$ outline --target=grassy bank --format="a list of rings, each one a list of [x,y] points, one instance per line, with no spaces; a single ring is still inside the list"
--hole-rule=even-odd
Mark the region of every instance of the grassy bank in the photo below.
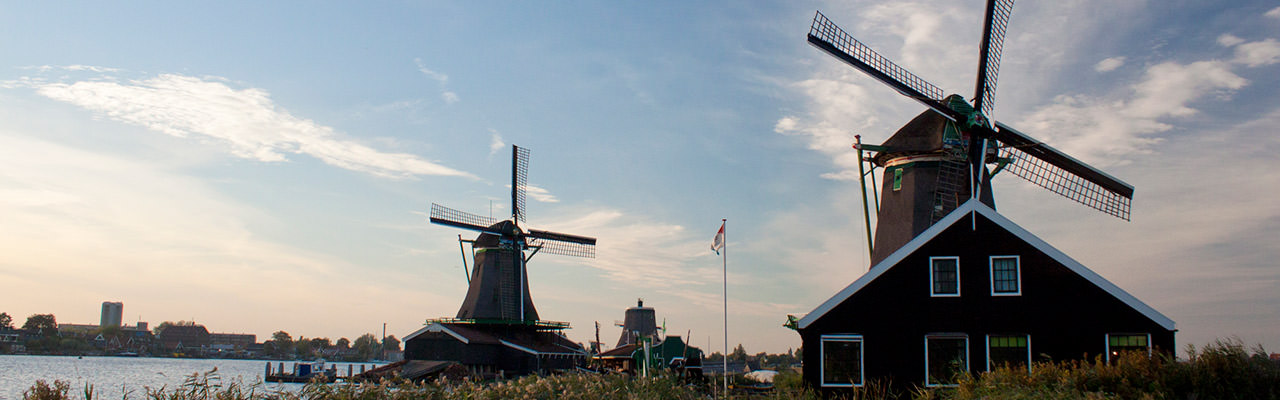
[[[962,378],[958,387],[932,390],[917,389],[907,393],[891,393],[882,385],[872,382],[867,388],[849,394],[855,399],[1264,399],[1280,399],[1280,367],[1259,347],[1249,351],[1237,341],[1219,341],[1201,349],[1189,348],[1183,361],[1137,354],[1123,355],[1110,364],[1097,360],[1089,362],[1073,361],[1037,363],[1029,373],[1024,369],[1003,369]],[[405,383],[308,385],[297,393],[275,392],[258,385],[248,385],[238,382],[224,383],[212,372],[190,376],[184,385],[174,388],[148,389],[127,398],[163,400],[201,400],[296,399],[319,400],[394,399],[448,399],[455,400],[523,399],[711,399],[713,386],[682,385],[672,377],[639,378],[617,375],[569,374],[541,377],[533,376],[496,383],[485,383],[466,380],[440,381],[424,384]],[[814,399],[819,397],[802,386],[798,372],[788,371],[776,375],[774,391],[764,393],[734,392],[733,398],[772,399]],[[65,382],[48,383],[40,381],[25,392],[24,398],[34,400],[97,399],[91,387],[71,389]]]

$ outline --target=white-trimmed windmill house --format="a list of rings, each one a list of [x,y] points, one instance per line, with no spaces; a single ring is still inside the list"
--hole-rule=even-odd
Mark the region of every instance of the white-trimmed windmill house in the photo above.
[[[808,42],[929,107],[879,146],[858,145],[860,150],[874,153],[866,160],[883,169],[871,270],[793,324],[803,339],[804,381],[824,392],[838,391],[878,380],[897,385],[951,386],[960,372],[978,373],[1003,364],[1026,366],[1046,356],[1054,360],[1109,357],[1121,351],[1173,351],[1176,328],[1172,320],[995,211],[990,176],[1004,170],[1091,207],[1128,220],[1133,187],[998,122],[989,120],[1002,39],[1013,0],[988,0],[974,104],[935,87],[869,49],[818,13],[808,36]]]

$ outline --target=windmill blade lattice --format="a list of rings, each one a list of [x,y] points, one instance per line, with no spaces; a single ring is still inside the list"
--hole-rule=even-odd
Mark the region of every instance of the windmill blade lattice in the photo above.
[[[889,60],[854,38],[836,25],[820,12],[816,12],[808,37],[809,43],[881,81],[906,96],[914,99],[930,107],[953,120],[955,112],[946,107],[942,101],[944,97],[944,91]]]
[[[587,258],[595,258],[595,246],[586,244],[553,240],[535,237],[529,237],[529,243],[530,247],[540,247],[542,252],[559,255],[580,257]]]
[[[997,121],[995,138],[1002,144],[1000,157],[1011,160],[1005,169],[1011,173],[1039,186],[1072,200],[1127,221],[1130,220],[1131,202],[1134,190],[1132,186],[1067,155],[1041,142],[1035,140]]]
[[[543,251],[553,254],[591,258],[595,258],[595,238],[548,231],[536,230],[528,230],[529,241],[531,246],[540,246]]]
[[[989,0],[987,6],[984,27],[984,34],[980,51],[978,75],[974,104],[984,115],[990,116],[993,106],[1003,42],[1014,0]]]
[[[432,202],[430,213],[430,221],[434,223],[479,231],[485,231],[498,222],[493,218],[472,214],[449,208]]]
[[[526,216],[526,199],[527,177],[529,161],[529,149],[513,145],[512,197],[513,209],[513,215],[517,222],[522,221],[527,221]]]

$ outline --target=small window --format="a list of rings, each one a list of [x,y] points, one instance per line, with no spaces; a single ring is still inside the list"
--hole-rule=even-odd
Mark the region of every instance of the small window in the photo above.
[[[926,340],[926,386],[952,386],[957,385],[960,375],[968,371],[968,338],[964,335],[927,335]]]
[[[822,363],[820,377],[823,387],[862,387],[864,378],[863,369],[863,340],[861,335],[822,335],[821,340],[821,355]]]
[[[1107,362],[1110,362],[1114,356],[1118,356],[1121,352],[1130,351],[1140,351],[1150,356],[1151,352],[1150,341],[1150,334],[1107,334]]]
[[[1004,366],[1015,368],[1021,367],[1029,370],[1030,360],[1030,340],[1029,335],[989,335],[987,339],[988,365],[988,371]]]
[[[938,297],[956,297],[960,295],[959,282],[958,257],[930,257],[930,274],[931,296]]]
[[[991,284],[992,295],[997,296],[1021,295],[1019,256],[990,256]]]
[[[902,186],[902,182],[903,168],[895,168],[893,174],[894,174],[893,179],[893,191],[899,191]]]

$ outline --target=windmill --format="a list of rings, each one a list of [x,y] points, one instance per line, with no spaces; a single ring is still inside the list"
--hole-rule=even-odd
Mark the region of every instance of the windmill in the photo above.
[[[525,221],[527,177],[529,150],[513,145],[511,194],[512,212],[510,219],[501,220],[459,211],[433,203],[430,212],[430,222],[481,232],[479,236],[472,242],[474,257],[467,295],[454,321],[512,325],[530,325],[551,329],[567,327],[567,324],[540,320],[528,290],[527,262],[538,252],[561,255],[594,258],[596,238],[547,231],[522,228],[521,223]]]
[[[1004,170],[1064,197],[1128,221],[1134,187],[1004,124],[988,118],[992,111],[1003,39],[1014,0],[987,0],[974,96],[971,104],[958,94],[944,95],[944,91],[882,56],[841,29],[820,12],[816,13],[808,35],[810,44],[847,63],[929,108],[909,122],[881,145],[855,144],[860,153],[865,150],[875,153],[864,161],[872,162],[874,186],[874,166],[885,169],[877,213],[877,228],[871,252],[872,264],[879,262],[967,200],[975,198],[995,208],[990,186],[990,176]]]

